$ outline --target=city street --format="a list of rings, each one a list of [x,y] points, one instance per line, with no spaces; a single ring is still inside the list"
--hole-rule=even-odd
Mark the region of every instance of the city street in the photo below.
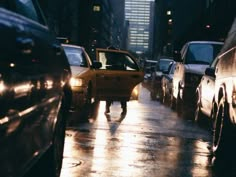
[[[221,176],[212,171],[211,162],[211,155],[210,151],[211,137],[211,133],[209,127],[196,124],[192,120],[179,116],[167,106],[161,104],[157,101],[151,101],[149,91],[145,88],[141,86],[141,92],[138,100],[133,100],[128,103],[128,111],[125,117],[120,116],[121,110],[119,102],[115,102],[111,107],[111,112],[109,116],[104,115],[105,102],[101,102],[99,107],[98,116],[86,122],[80,121],[68,126],[66,134],[63,165],[61,175],[61,177],[85,177],[89,176],[110,177],[140,177],[144,176],[155,177],[202,177]]]

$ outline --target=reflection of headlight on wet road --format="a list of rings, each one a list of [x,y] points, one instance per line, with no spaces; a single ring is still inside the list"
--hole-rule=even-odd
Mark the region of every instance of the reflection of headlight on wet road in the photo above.
[[[70,80],[70,83],[72,87],[78,87],[82,86],[83,82],[83,80],[79,78],[74,78],[73,76]]]

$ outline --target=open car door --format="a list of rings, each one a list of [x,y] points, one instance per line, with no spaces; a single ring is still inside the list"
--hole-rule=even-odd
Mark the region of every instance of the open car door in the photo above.
[[[139,66],[135,58],[130,54],[126,51],[119,50],[105,49],[96,49],[96,59],[103,65],[98,69],[96,71],[96,87],[95,85],[96,93],[96,100],[108,100],[119,101],[124,100],[128,101],[130,99],[131,93],[134,87],[138,84],[143,81],[144,75]]]

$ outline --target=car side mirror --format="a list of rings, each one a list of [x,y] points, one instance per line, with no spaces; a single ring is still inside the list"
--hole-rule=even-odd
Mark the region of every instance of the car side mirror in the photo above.
[[[102,67],[102,63],[97,61],[93,61],[92,67],[95,69],[98,69]]]
[[[215,77],[215,69],[210,67],[208,67],[207,69],[206,67],[205,74],[208,76]]]
[[[181,53],[178,51],[174,51],[173,55],[174,61],[179,62],[183,61],[182,60],[181,57]]]

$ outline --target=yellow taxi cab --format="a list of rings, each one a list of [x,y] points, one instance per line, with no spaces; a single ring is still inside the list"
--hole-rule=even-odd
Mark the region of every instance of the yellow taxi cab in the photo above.
[[[80,46],[68,44],[62,44],[64,49],[71,67],[72,76],[70,82],[72,90],[72,104],[71,109],[75,112],[79,113],[86,117],[94,113],[90,111],[94,111],[92,107],[96,107],[97,103],[102,100],[123,101],[127,101],[131,98],[137,99],[138,95],[137,89],[139,83],[143,80],[144,74],[140,68],[137,61],[131,54],[126,51],[119,50],[105,49],[96,49],[96,60],[92,61],[84,48]]]
[[[124,50],[108,49],[96,48],[96,60],[101,63],[101,67],[98,69],[96,69],[96,84],[94,92],[96,96],[96,100],[107,100],[107,99],[115,101],[129,101],[132,95],[134,88],[136,91],[136,86],[143,81],[144,77],[144,73],[140,67],[136,58],[129,53],[129,52]]]
[[[80,110],[79,111],[84,113],[88,113],[88,108],[91,104],[92,98],[92,88],[94,87],[95,79],[95,69],[100,67],[101,66],[98,61],[97,63],[92,61],[84,48],[80,46],[69,44],[62,44],[63,47],[67,56],[68,61],[70,65],[72,76],[70,80],[70,84],[72,89],[72,99],[71,110],[76,111]]]

